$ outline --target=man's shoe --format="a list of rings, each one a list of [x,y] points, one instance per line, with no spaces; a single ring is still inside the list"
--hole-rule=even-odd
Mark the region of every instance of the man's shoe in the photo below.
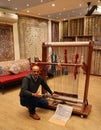
[[[36,114],[30,114],[31,117],[36,120],[40,120],[40,117]]]

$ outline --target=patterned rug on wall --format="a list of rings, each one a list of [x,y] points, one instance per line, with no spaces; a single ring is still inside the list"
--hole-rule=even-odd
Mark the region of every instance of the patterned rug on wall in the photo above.
[[[14,58],[14,50],[13,35],[13,26],[11,25],[6,25],[0,24],[0,61],[4,61],[13,60]]]
[[[20,57],[23,58],[28,58],[30,57],[33,61],[35,57],[38,57],[40,60],[42,56],[42,43],[46,41],[47,41],[48,37],[48,22],[47,20],[39,19],[30,18],[24,17],[20,17],[19,20],[19,35],[20,45],[19,43],[20,49]]]

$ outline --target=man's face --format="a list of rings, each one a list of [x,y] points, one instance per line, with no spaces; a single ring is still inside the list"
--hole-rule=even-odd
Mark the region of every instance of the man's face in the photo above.
[[[35,77],[33,78],[37,78],[39,74],[39,67],[37,66],[33,66],[32,69],[32,75]]]

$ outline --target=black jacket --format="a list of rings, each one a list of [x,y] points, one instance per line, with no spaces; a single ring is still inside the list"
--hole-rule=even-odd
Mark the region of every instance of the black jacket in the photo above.
[[[25,79],[22,80],[22,84],[20,93],[20,97],[27,96],[28,97],[32,96],[32,93],[36,93],[38,89],[40,86],[41,84],[42,86],[45,90],[47,90],[51,95],[52,93],[52,92],[48,85],[47,85],[41,76],[38,76],[38,77],[37,81],[34,80],[31,74],[29,75],[23,78]]]

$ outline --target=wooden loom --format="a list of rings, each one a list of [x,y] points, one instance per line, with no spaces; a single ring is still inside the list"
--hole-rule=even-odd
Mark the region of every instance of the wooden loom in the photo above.
[[[85,85],[83,99],[79,99],[78,96],[79,95],[72,94],[61,92],[56,91],[53,93],[57,93],[59,96],[53,99],[52,97],[49,101],[49,108],[54,109],[56,109],[57,104],[59,103],[66,104],[72,106],[73,106],[73,114],[75,114],[83,116],[88,116],[89,112],[90,113],[92,105],[88,104],[88,96],[89,82],[90,76],[91,60],[92,56],[93,46],[92,42],[75,42],[77,43],[71,42],[66,42],[61,44],[61,42],[57,43],[53,43],[47,44],[43,43],[42,48],[42,62],[37,62],[38,65],[41,66],[42,70],[42,75],[47,82],[47,74],[45,69],[46,67],[46,65],[57,65],[66,66],[70,67],[69,66],[73,67],[76,73],[74,73],[75,79],[76,77],[77,70],[80,66],[85,72]],[[76,54],[75,58],[75,62],[73,63],[68,62],[66,58],[66,53],[67,53],[65,50],[65,56],[66,62],[58,63],[59,62],[55,63],[47,62],[47,55],[48,47],[55,47],[53,48],[61,47],[59,48],[66,47],[74,47],[79,48],[79,47],[83,48],[87,47],[88,48],[87,55],[86,60],[87,58],[86,64],[84,61],[83,63],[77,62],[78,54]],[[46,92],[43,88],[42,91],[42,93],[45,93]]]

